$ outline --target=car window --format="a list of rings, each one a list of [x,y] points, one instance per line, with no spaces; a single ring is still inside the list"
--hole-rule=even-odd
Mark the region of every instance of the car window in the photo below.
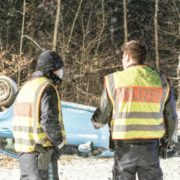
[[[14,147],[14,139],[13,138],[1,137],[0,138],[0,149],[6,152],[10,153],[14,155],[18,155],[17,154]]]

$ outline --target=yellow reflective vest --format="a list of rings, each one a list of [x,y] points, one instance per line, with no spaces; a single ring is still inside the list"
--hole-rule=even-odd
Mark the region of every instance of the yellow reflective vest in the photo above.
[[[111,124],[112,139],[117,140],[140,139],[151,139],[162,138],[165,133],[165,125],[163,117],[163,113],[164,105],[169,93],[170,88],[166,78],[162,73],[158,73],[154,70],[145,65],[140,65],[136,66],[130,67],[123,71],[119,71],[109,75],[105,77],[105,86],[110,100],[113,106],[113,110]]]
[[[35,150],[35,144],[40,144],[44,147],[52,146],[51,142],[50,142],[45,133],[40,122],[40,103],[42,94],[44,90],[48,84],[53,86],[56,91],[58,100],[59,118],[59,120],[62,132],[63,137],[63,141],[59,146],[59,148],[62,148],[64,144],[67,144],[66,139],[66,134],[62,117],[61,103],[60,100],[59,95],[55,86],[52,84],[50,82],[47,78],[41,77],[27,82],[23,87],[19,93],[16,99],[14,107],[13,131],[13,133],[15,140],[15,150],[18,152],[31,152]]]

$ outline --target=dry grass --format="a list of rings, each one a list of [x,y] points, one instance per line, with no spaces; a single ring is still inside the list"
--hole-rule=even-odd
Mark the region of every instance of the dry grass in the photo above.
[[[0,154],[0,167],[7,168],[7,169],[11,169],[15,167],[19,167],[19,164],[17,160],[8,156]]]
[[[78,157],[77,155],[62,155],[59,161],[65,161],[63,160],[70,162],[74,159]]]

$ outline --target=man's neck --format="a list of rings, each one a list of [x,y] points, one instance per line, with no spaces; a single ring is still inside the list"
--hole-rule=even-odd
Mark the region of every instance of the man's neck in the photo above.
[[[127,67],[126,69],[130,67],[137,66],[138,65],[142,65],[142,64],[135,62],[133,63],[128,66]]]

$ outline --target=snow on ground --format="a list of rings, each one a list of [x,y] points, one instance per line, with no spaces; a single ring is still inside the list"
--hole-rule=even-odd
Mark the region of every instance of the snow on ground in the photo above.
[[[84,158],[80,157],[73,155],[75,156],[62,156],[58,163],[59,163],[59,174],[60,180],[111,180],[112,178],[112,174],[111,172],[114,161],[112,157],[106,158]],[[19,180],[20,178],[20,174],[18,162],[14,159],[1,154],[0,155],[0,180]],[[165,159],[160,159],[161,168],[162,168],[164,176],[164,180],[180,180],[180,157],[174,157],[164,160]],[[179,119],[179,126],[178,134],[180,137],[180,118]],[[180,111],[179,109],[177,112],[178,113],[178,117],[180,117]]]
[[[75,156],[62,156],[61,160],[57,163],[59,163],[59,174],[60,180],[110,180],[112,179],[112,175],[111,171],[114,161],[112,157],[110,158],[83,158]],[[18,162],[8,157],[2,156],[0,154],[0,180],[19,180],[20,172],[18,168]],[[164,180],[180,180],[180,157],[173,157],[175,158],[170,158],[166,160],[161,159],[160,161],[161,165],[164,175]]]

